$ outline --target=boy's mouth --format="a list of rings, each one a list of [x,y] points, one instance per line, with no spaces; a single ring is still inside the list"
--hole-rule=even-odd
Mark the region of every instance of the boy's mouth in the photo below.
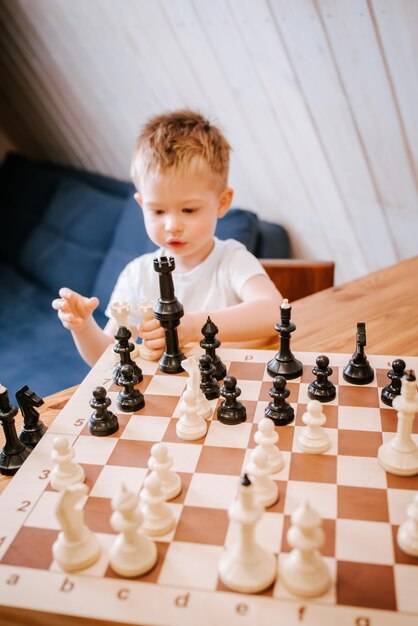
[[[180,247],[185,245],[187,243],[179,240],[169,240],[167,243],[168,246],[175,247]]]

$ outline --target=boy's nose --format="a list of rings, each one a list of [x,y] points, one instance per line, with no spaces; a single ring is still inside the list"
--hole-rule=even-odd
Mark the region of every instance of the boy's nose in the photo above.
[[[173,233],[177,233],[181,231],[182,229],[182,223],[180,219],[176,216],[168,216],[165,223],[165,230],[168,232]]]

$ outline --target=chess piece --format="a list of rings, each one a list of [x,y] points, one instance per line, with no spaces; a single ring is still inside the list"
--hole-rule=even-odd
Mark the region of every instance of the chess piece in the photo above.
[[[297,438],[297,443],[299,447],[303,452],[311,454],[319,454],[324,452],[330,447],[330,441],[327,432],[324,430],[323,425],[326,421],[326,417],[322,411],[322,404],[317,400],[311,400],[307,406],[307,410],[302,417],[302,420],[306,426],[301,432]]]
[[[239,535],[236,541],[232,543],[222,554],[219,564],[219,576],[224,585],[233,590],[244,593],[256,593],[269,587],[274,581],[276,577],[276,559],[273,553],[267,551],[258,544],[255,539],[255,528],[263,514],[263,507],[256,499],[253,486],[248,476],[244,474],[239,486],[238,495],[229,508],[228,515],[231,521],[238,525]]]
[[[390,383],[382,389],[381,394],[381,398],[382,402],[388,406],[393,406],[393,401],[396,396],[400,395],[402,383],[401,380],[405,372],[406,364],[402,359],[395,359],[392,363],[392,367],[387,374],[390,381]]]
[[[279,375],[283,376],[288,380],[296,378],[302,375],[303,369],[302,363],[296,359],[290,349],[290,343],[291,333],[296,330],[296,325],[291,320],[291,307],[287,299],[284,299],[280,307],[280,311],[281,319],[280,323],[276,323],[274,328],[279,333],[280,341],[280,347],[279,351],[271,361],[267,365],[267,371],[270,376],[275,377]]]
[[[343,371],[343,376],[344,380],[352,384],[359,385],[364,385],[372,382],[374,378],[374,371],[370,365],[364,350],[366,345],[366,324],[360,321],[357,325],[357,334],[356,339],[357,343],[356,347],[356,351]]]
[[[161,481],[156,473],[152,473],[145,478],[144,484],[139,496],[141,511],[144,517],[142,529],[145,533],[152,536],[163,535],[171,531],[175,526],[176,521],[172,510],[169,505],[165,502],[165,495],[162,490]]]
[[[397,411],[398,418],[397,431],[395,437],[390,441],[381,445],[378,451],[378,460],[381,465],[386,471],[397,475],[408,476],[418,474],[418,448],[411,436],[414,418],[418,408],[418,398],[416,386],[416,379],[413,371],[408,371],[402,379],[401,395],[396,397],[393,401],[393,406]]]
[[[7,389],[0,384],[0,421],[4,431],[5,441],[5,445],[0,453],[0,473],[9,476],[14,475],[29,455],[32,449],[20,441],[17,435],[14,418],[18,411],[17,407],[10,403]]]
[[[224,380],[224,387],[220,390],[220,394],[224,399],[217,408],[217,417],[220,422],[224,424],[233,425],[246,421],[246,407],[236,399],[241,395],[241,389],[237,385],[237,381],[235,377],[231,376],[227,376]]]
[[[313,597],[321,595],[327,591],[332,583],[329,571],[318,549],[324,544],[324,533],[321,527],[321,520],[318,514],[307,503],[295,510],[291,517],[291,525],[287,533],[288,544],[294,549],[288,554],[283,556],[279,569],[280,579],[288,590],[295,595],[305,597]]]
[[[269,395],[272,399],[266,407],[265,410],[265,417],[271,419],[276,426],[283,426],[292,422],[295,416],[293,407],[285,400],[289,397],[290,392],[286,385],[286,379],[282,376],[276,376],[273,380],[273,386],[269,391]]]
[[[219,328],[214,324],[209,316],[201,331],[204,337],[204,339],[200,341],[200,346],[211,359],[212,364],[215,369],[213,376],[219,381],[223,379],[226,375],[226,367],[222,362],[220,358],[216,353],[216,349],[220,347],[221,343],[216,337]]]
[[[47,430],[43,422],[39,420],[39,413],[35,407],[40,408],[44,403],[43,399],[38,396],[26,385],[16,393],[16,398],[23,417],[23,425],[20,433],[18,437],[20,441],[31,448],[35,447]]]
[[[135,349],[134,344],[128,340],[131,338],[131,333],[128,328],[124,326],[120,326],[115,335],[116,343],[113,348],[114,352],[119,355],[120,362],[115,365],[112,374],[112,379],[117,385],[122,386],[120,381],[122,368],[126,365],[131,366],[138,382],[143,381],[142,369],[131,359],[131,354]]]
[[[276,444],[279,439],[279,436],[275,429],[273,421],[267,418],[263,418],[258,425],[258,429],[255,434],[254,437],[255,442],[263,449],[267,456],[269,465],[270,475],[278,472],[283,468],[284,464],[283,456],[280,450]]]
[[[193,395],[193,402],[197,407],[197,414],[203,419],[207,419],[211,417],[213,412],[213,407],[200,388],[200,371],[196,354],[192,355],[182,361],[182,366],[188,374],[188,378],[186,386],[186,389],[191,391]],[[184,393],[183,393],[178,404],[177,410],[180,414],[185,412]]]
[[[198,414],[198,407],[194,402],[193,392],[186,389],[183,395],[183,404],[184,410],[177,422],[176,427],[176,433],[179,438],[185,440],[197,440],[205,436],[207,429],[207,422]]]
[[[131,365],[125,365],[121,368],[121,372],[119,378],[119,383],[123,388],[118,394],[116,400],[116,404],[118,408],[125,412],[134,412],[139,410],[145,406],[145,402],[144,397],[140,390],[135,388],[135,385],[138,384],[138,380]]]
[[[313,382],[309,384],[307,392],[309,398],[313,400],[318,400],[325,403],[334,400],[336,396],[336,389],[333,383],[328,379],[334,371],[329,366],[329,358],[325,355],[319,355],[316,360],[316,366],[312,369],[312,373],[317,377]]]
[[[154,301],[143,301],[137,304],[137,311],[140,324],[154,319]],[[155,356],[155,351],[148,348],[143,342],[139,346],[139,353],[140,357],[146,360],[154,360]]]
[[[269,507],[276,503],[279,497],[278,488],[277,484],[270,477],[270,467],[268,457],[266,453],[261,446],[257,446],[251,453],[249,462],[246,469],[248,475],[253,485],[257,500],[264,507]]]
[[[123,483],[118,493],[112,500],[111,504],[113,511],[110,521],[112,528],[119,533],[109,551],[110,565],[115,572],[124,577],[134,577],[144,574],[153,568],[157,560],[158,555],[155,543],[139,530],[143,520],[143,516],[138,507],[138,494],[129,491]]]
[[[56,508],[56,514],[61,530],[52,547],[53,557],[64,570],[70,572],[84,569],[96,562],[100,555],[101,549],[97,537],[84,523],[84,511],[76,506],[87,493],[89,488],[84,484],[79,483],[66,486]]]
[[[94,409],[94,413],[90,417],[88,421],[89,430],[92,435],[99,436],[108,436],[116,432],[119,428],[118,419],[116,415],[108,409],[111,403],[111,399],[107,396],[105,387],[98,386],[93,391],[93,399],[90,400],[90,406]]]
[[[183,371],[181,362],[185,357],[179,347],[177,328],[184,314],[184,310],[182,305],[175,296],[172,273],[175,268],[175,261],[173,257],[165,257],[155,258],[153,262],[154,270],[158,273],[160,290],[160,296],[154,308],[154,315],[164,329],[165,333],[165,350],[159,362],[159,367],[161,371],[166,373],[175,374]]]
[[[70,447],[67,437],[63,436],[57,436],[53,442],[53,449],[51,457],[55,465],[51,473],[50,480],[51,486],[58,491],[62,491],[70,485],[78,483],[83,483],[85,479],[85,473],[83,467],[74,461],[75,454],[74,450]]]
[[[417,557],[418,555],[418,493],[416,493],[412,502],[408,505],[407,512],[408,520],[401,524],[397,533],[397,541],[400,548],[407,554]]]
[[[165,500],[170,500],[178,496],[182,489],[182,485],[180,476],[172,470],[173,461],[169,453],[167,445],[161,442],[153,445],[151,449],[151,455],[148,461],[148,466],[151,471],[156,473],[161,482],[161,487],[165,497]]]
[[[117,329],[122,326],[129,328],[129,322],[130,306],[128,302],[113,302],[110,306],[110,312],[113,319],[115,320]],[[132,360],[138,358],[139,354],[138,347],[136,343],[132,343],[134,349],[130,353],[130,357]],[[116,338],[114,342],[117,342]]]
[[[210,356],[205,354],[199,357],[199,367],[201,375],[201,379],[200,388],[204,394],[207,400],[213,400],[219,398],[220,392],[220,387],[214,375],[215,373],[215,368],[213,364]]]

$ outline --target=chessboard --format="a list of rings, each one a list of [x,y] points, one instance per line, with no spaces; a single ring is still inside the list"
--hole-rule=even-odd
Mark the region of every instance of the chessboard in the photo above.
[[[367,626],[382,624],[410,625],[418,623],[418,558],[408,556],[397,546],[396,535],[399,525],[406,520],[406,509],[418,488],[418,477],[400,477],[385,472],[376,459],[379,446],[393,437],[397,426],[396,410],[381,403],[380,390],[389,382],[386,375],[395,357],[367,355],[376,375],[373,382],[362,387],[346,384],[341,373],[351,355],[328,354],[333,372],[331,378],[338,389],[336,399],[323,405],[331,446],[326,453],[315,456],[299,452],[296,439],[308,401],[307,389],[317,354],[294,352],[304,365],[303,376],[287,383],[295,413],[294,423],[276,429],[285,461],[284,469],[272,476],[279,486],[280,500],[266,511],[256,529],[257,541],[280,558],[290,550],[286,536],[292,512],[307,500],[320,514],[326,538],[322,553],[332,574],[333,584],[327,594],[311,600],[297,598],[287,591],[279,577],[267,591],[252,595],[229,591],[219,579],[218,566],[225,545],[229,546],[237,531],[228,519],[228,508],[236,496],[239,479],[253,447],[257,423],[263,418],[271,382],[265,366],[275,353],[267,350],[220,349],[219,354],[242,391],[240,398],[247,408],[247,422],[232,426],[219,423],[214,412],[204,439],[188,442],[176,438],[177,405],[187,382],[187,374],[167,375],[159,371],[158,364],[138,359],[144,375],[139,387],[145,396],[145,407],[134,414],[118,412],[114,401],[119,390],[110,378],[115,357],[110,348],[95,365],[0,497],[0,605],[28,610],[25,624],[36,623],[36,611],[130,624],[207,626],[212,624],[245,625],[341,624]],[[108,554],[116,533],[110,527],[111,501],[121,483],[138,493],[149,470],[147,464],[153,444],[160,441],[166,442],[183,485],[180,495],[169,503],[177,520],[175,530],[156,539],[159,560],[149,573],[133,579],[122,578],[110,568]],[[97,563],[77,573],[64,573],[53,559],[51,548],[60,530],[54,512],[59,496],[50,485],[52,442],[57,435],[66,435],[86,473],[89,490],[84,506],[86,524],[97,534],[103,550]],[[98,385],[105,386],[112,401],[111,409],[118,414],[120,429],[110,437],[92,437],[87,426],[93,389]],[[418,370],[418,357],[403,357],[409,369]],[[413,438],[418,439],[418,424],[416,419]]]

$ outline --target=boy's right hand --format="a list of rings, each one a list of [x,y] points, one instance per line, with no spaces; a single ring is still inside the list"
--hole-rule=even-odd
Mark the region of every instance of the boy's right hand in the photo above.
[[[82,330],[89,320],[93,311],[97,308],[99,301],[97,297],[85,297],[75,292],[68,288],[61,288],[59,292],[60,298],[53,300],[52,304],[52,308],[58,311],[58,316],[64,327],[72,331],[78,331]]]

